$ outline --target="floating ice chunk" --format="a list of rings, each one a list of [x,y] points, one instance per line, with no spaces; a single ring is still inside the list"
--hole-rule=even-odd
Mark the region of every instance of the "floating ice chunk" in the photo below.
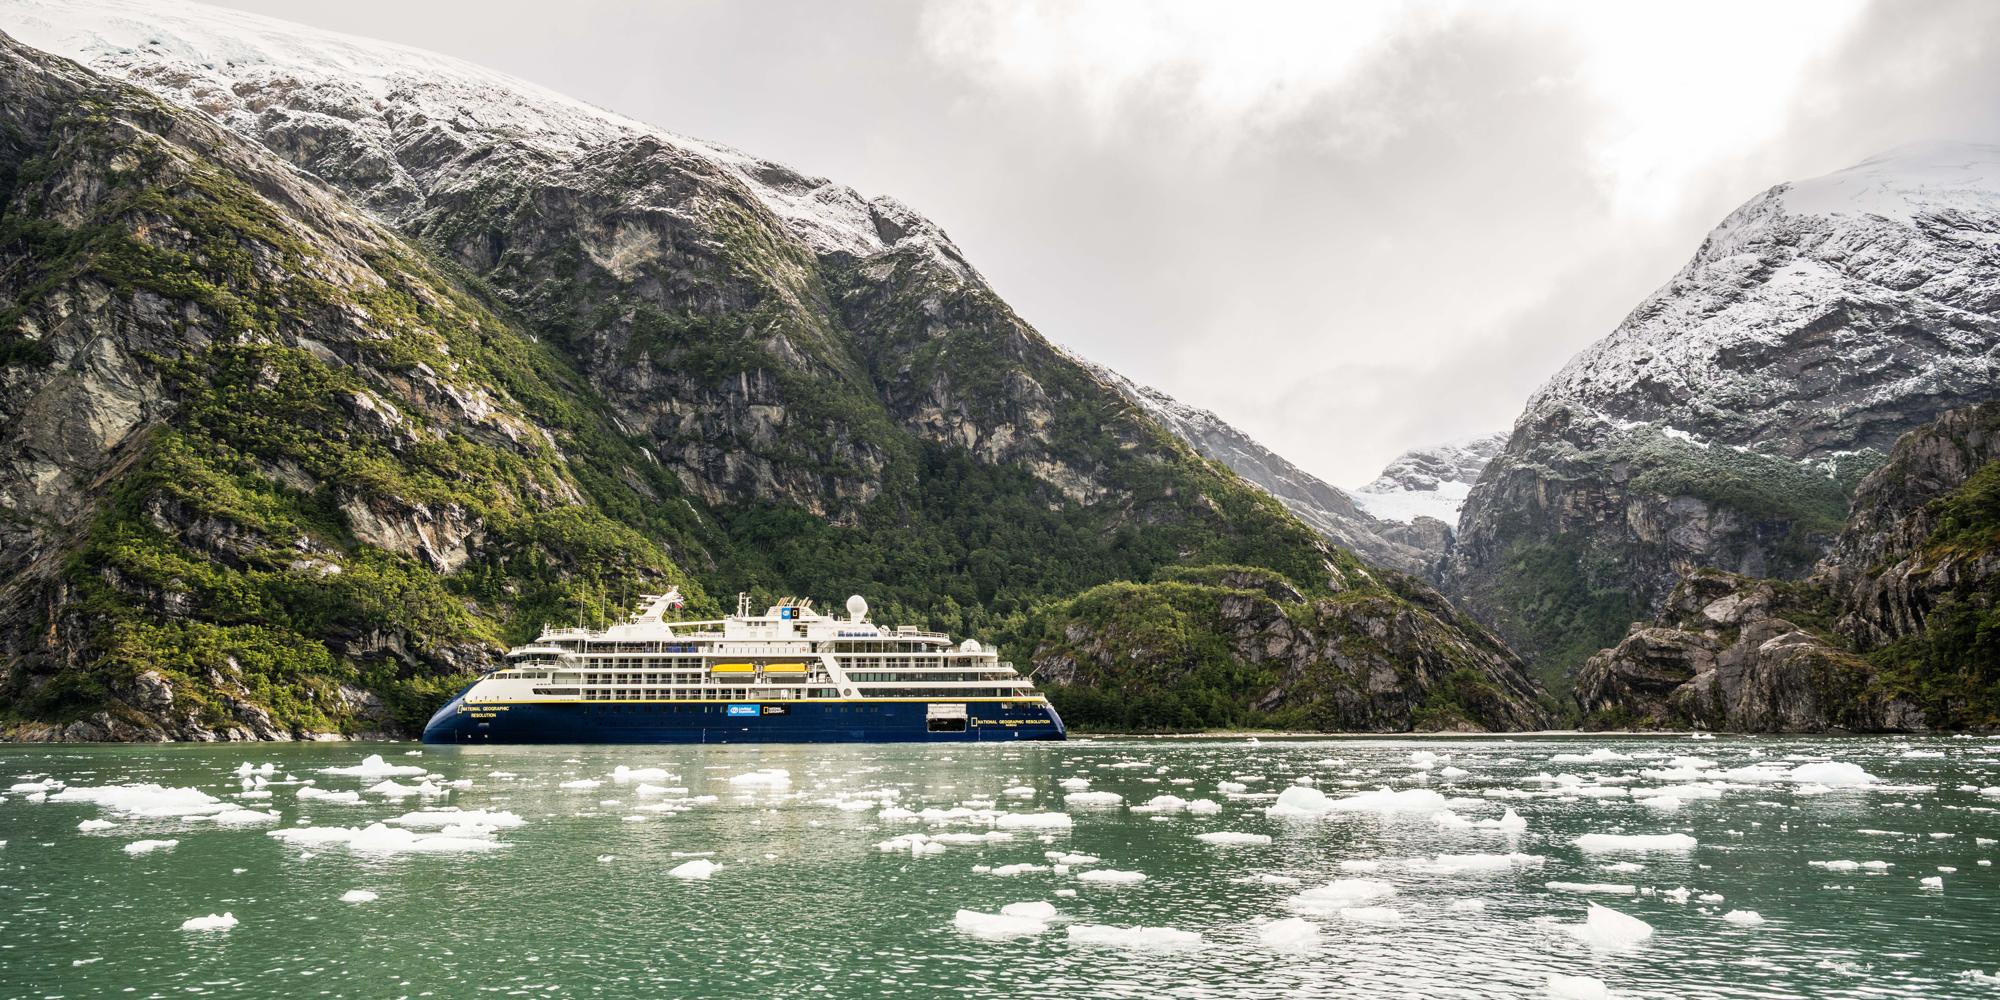
[[[1058,782],[1059,787],[1067,791],[1079,791],[1089,788],[1090,780],[1080,777],[1067,777]]]
[[[1185,807],[1187,812],[1192,815],[1212,815],[1219,814],[1222,810],[1221,805],[1210,799],[1202,798],[1187,802]]]
[[[361,889],[354,889],[346,892],[338,900],[347,903],[361,903],[374,901],[379,898],[378,894],[372,891]]]
[[[1229,795],[1248,791],[1248,785],[1240,782],[1232,781],[1220,781],[1217,785],[1218,792],[1225,795]]]
[[[664,769],[655,767],[630,768],[624,765],[617,765],[610,776],[615,783],[646,782],[660,782],[672,780],[673,776]]]
[[[1052,861],[1065,866],[1083,866],[1097,863],[1100,859],[1095,856],[1085,854],[1055,851],[1047,851],[1044,856]]]
[[[1480,820],[1475,824],[1478,828],[1499,830],[1505,832],[1517,832],[1524,831],[1527,827],[1527,821],[1516,813],[1512,808],[1507,808],[1502,818]]]
[[[1644,798],[1638,800],[1639,804],[1660,811],[1676,811],[1683,805],[1683,800],[1677,797],[1669,795],[1657,795]]]
[[[722,866],[704,858],[698,858],[684,863],[669,870],[668,874],[672,877],[691,880],[704,880],[710,878],[714,872],[719,871]]]
[[[1557,763],[1593,763],[1631,760],[1632,756],[1601,747],[1582,754],[1572,753],[1562,753],[1551,756],[1550,761]]]
[[[512,811],[480,809],[474,810],[442,809],[427,809],[408,813],[387,821],[393,824],[415,829],[438,829],[451,825],[474,826],[498,829],[510,829],[525,825],[526,820]]]
[[[1900,756],[1907,759],[1924,759],[1943,758],[1947,755],[1941,751],[1910,749],[1902,752]]]
[[[1383,862],[1376,859],[1344,859],[1337,864],[1341,872],[1352,873],[1367,873],[1377,871],[1383,867]]]
[[[123,845],[123,851],[130,855],[138,855],[150,853],[159,850],[167,850],[175,847],[179,844],[179,839],[142,839]]]
[[[1639,919],[1593,903],[1589,906],[1588,916],[1583,923],[1564,927],[1566,932],[1593,947],[1611,950],[1628,949],[1649,939],[1654,931],[1651,925]]]
[[[1302,918],[1294,917],[1267,921],[1256,926],[1260,945],[1270,950],[1284,952],[1301,952],[1316,949],[1320,942],[1320,931],[1316,924]]]
[[[1147,876],[1141,872],[1112,869],[1094,869],[1076,875],[1077,881],[1099,884],[1132,884],[1145,881]]]
[[[998,876],[1011,876],[1021,874],[1045,872],[1050,870],[1049,866],[1030,863],[1016,863],[992,868],[989,873]]]
[[[1276,818],[1296,818],[1315,817],[1337,812],[1366,812],[1385,816],[1404,815],[1427,815],[1447,811],[1447,800],[1437,792],[1427,789],[1394,790],[1385,788],[1336,799],[1330,798],[1315,788],[1303,786],[1290,786],[1281,793],[1275,803],[1266,810],[1267,815]]]
[[[1073,824],[1072,819],[1065,813],[1004,813],[994,818],[993,825],[1001,829],[1069,829]]]
[[[301,801],[323,801],[333,804],[358,804],[362,801],[360,792],[350,790],[342,791],[328,791],[306,784],[297,790],[296,797]]]
[[[959,908],[955,913],[954,926],[959,932],[976,937],[994,939],[1036,935],[1047,931],[1047,920],[1028,916],[986,913]]]
[[[418,766],[388,764],[380,754],[365,757],[361,764],[350,766],[321,768],[320,773],[345,776],[385,778],[389,777],[422,775],[427,772],[425,768]]]
[[[1596,883],[1584,883],[1560,881],[1545,882],[1545,888],[1557,891],[1628,895],[1636,893],[1636,886],[1628,884]]]
[[[1272,839],[1269,835],[1227,831],[1218,831],[1195,835],[1197,839],[1208,844],[1220,846],[1259,846],[1272,844]]]
[[[1545,984],[1545,996],[1553,1000],[1611,1000],[1612,995],[1604,981],[1594,977],[1550,973]]]
[[[1419,769],[1428,769],[1436,764],[1440,759],[1439,754],[1426,750],[1418,750],[1409,754],[1408,759],[1412,767]]]
[[[915,857],[945,853],[948,849],[946,845],[923,833],[909,833],[876,843],[877,850],[887,853],[908,853]]]
[[[251,826],[278,821],[280,817],[278,813],[241,809],[232,809],[225,812],[216,813],[202,818],[221,826],[234,827]]]
[[[1692,891],[1683,885],[1675,889],[1660,893],[1661,896],[1679,904],[1686,904],[1692,895]]]
[[[1079,791],[1066,794],[1063,799],[1066,805],[1075,808],[1096,808],[1115,807],[1123,802],[1122,796],[1117,793],[1105,791]]]
[[[774,768],[768,768],[734,776],[729,779],[730,783],[739,787],[766,788],[777,788],[788,787],[791,783],[791,776],[787,770]]]
[[[1146,950],[1176,950],[1198,947],[1203,941],[1200,933],[1165,927],[1150,927],[1142,926],[1124,927],[1103,925],[1073,924],[1067,930],[1068,942],[1075,944]]]
[[[1308,890],[1292,898],[1289,903],[1293,908],[1313,912],[1329,912],[1387,897],[1394,894],[1395,890],[1391,884],[1379,880],[1352,878],[1342,878]]]
[[[1765,923],[1764,919],[1757,911],[1745,910],[1732,910],[1722,915],[1724,920],[1731,923],[1741,925],[1755,925]]]
[[[1045,901],[1023,901],[1004,905],[1000,911],[1002,915],[1042,920],[1052,919],[1058,914],[1054,905]]]
[[[1624,861],[1600,865],[1601,870],[1616,873],[1632,873],[1644,870],[1644,866],[1635,862]]]
[[[1943,887],[1943,878],[1939,875],[1920,878],[1920,884],[1927,889],[1936,889],[1941,890]]]
[[[445,795],[445,789],[431,781],[426,780],[416,785],[406,785],[391,779],[386,779],[381,782],[366,789],[366,793],[396,799],[418,796],[429,798]]]
[[[213,914],[203,917],[188,918],[180,926],[180,930],[201,932],[212,931],[226,931],[237,925],[238,921],[231,912],[219,915]]]
[[[1454,766],[1446,766],[1438,771],[1439,776],[1448,779],[1468,776],[1472,773],[1465,769]]]
[[[1442,854],[1430,859],[1415,859],[1408,863],[1411,869],[1426,874],[1453,875],[1508,870],[1515,868],[1541,865],[1546,861],[1544,857],[1516,852],[1507,854]]]
[[[1858,787],[1876,783],[1880,780],[1853,763],[1839,762],[1820,762],[1798,765],[1786,775],[1787,780],[1799,784],[1809,783],[1834,787]]]
[[[1146,803],[1132,807],[1134,812],[1167,813],[1174,813],[1184,811],[1188,804],[1187,800],[1171,794],[1163,794],[1149,799]]]
[[[239,764],[234,773],[240,777],[264,776],[268,777],[276,773],[275,763],[268,762],[258,765],[254,765],[249,762],[244,762]]]
[[[9,792],[23,794],[47,793],[61,788],[62,783],[53,779],[43,779],[41,780],[18,782],[10,785]]]
[[[598,788],[603,784],[602,780],[585,778],[565,781],[559,783],[558,788],[568,790],[589,790]]]
[[[110,821],[99,819],[87,819],[78,823],[77,828],[79,832],[93,832],[115,828],[118,824]]]
[[[1833,861],[1809,861],[1809,865],[1828,870],[1841,871],[1858,869],[1862,866],[1858,863],[1850,860],[1835,860]]]
[[[1698,843],[1694,837],[1680,833],[1648,835],[1587,834],[1576,838],[1576,846],[1587,852],[1628,852],[1683,851],[1692,849]]]
[[[353,852],[378,854],[483,852],[498,849],[504,845],[480,834],[479,830],[453,826],[434,834],[426,834],[376,823],[362,829],[339,827],[300,827],[270,831],[268,835],[292,844],[306,846],[343,845]]]
[[[1352,907],[1340,909],[1337,914],[1344,920],[1372,924],[1387,924],[1400,922],[1404,915],[1399,911],[1386,907],[1371,907]]]
[[[1488,901],[1482,898],[1464,898],[1453,901],[1447,908],[1451,912],[1482,912],[1488,907]]]
[[[65,787],[47,794],[47,801],[89,803],[118,815],[138,818],[193,817],[234,810],[240,807],[193,788],[169,787],[149,783],[88,787]]]

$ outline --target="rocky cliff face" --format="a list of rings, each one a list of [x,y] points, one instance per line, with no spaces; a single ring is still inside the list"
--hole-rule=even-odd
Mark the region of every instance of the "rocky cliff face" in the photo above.
[[[1377,565],[1420,576],[1428,576],[1443,553],[1449,529],[1443,522],[1418,523],[1419,518],[1389,519],[1374,517],[1361,504],[1363,499],[1315,477],[1265,447],[1212,412],[1185,404],[1157,389],[1138,384],[1104,367],[1089,365],[1096,375],[1200,454],[1221,464],[1278,499],[1291,513],[1334,543]]]
[[[1833,728],[1873,731],[2000,724],[2000,521],[2000,402],[1950,411],[1896,443],[1886,463],[1861,484],[1846,529],[1808,581],[1759,580],[1703,569],[1682,579],[1655,622],[1636,624],[1621,643],[1590,658],[1579,675],[1576,698],[1593,724],[1691,725],[1744,730],[1815,731]]]
[[[282,738],[319,732],[396,730],[500,644],[508,622],[573,603],[579,571],[610,569],[644,585],[686,580],[668,549],[702,555],[675,508],[633,517],[638,505],[674,496],[679,485],[611,433],[608,415],[563,363],[350,204],[213,123],[0,36],[0,300],[0,640],[0,704],[18,736],[67,739]]]
[[[1495,731],[1545,728],[1550,720],[1520,662],[1493,636],[1458,615],[1437,592],[1399,573],[1374,577],[1358,565],[1349,568],[1353,589],[1312,599],[1281,577],[1243,567],[1176,572],[1153,584],[1115,584],[1093,589],[1043,614],[1032,663],[1067,719],[1086,726],[1148,730],[1254,726],[1332,731],[1425,730]],[[1458,628],[1446,632],[1435,627],[1437,619],[1457,620]]]
[[[1851,489],[1899,436],[1945,410],[1986,398],[2000,374],[2000,253],[1990,236],[2000,225],[2000,148],[1930,143],[1903,148],[1825,178],[1777,186],[1730,214],[1674,279],[1639,306],[1613,334],[1576,357],[1530,401],[1507,444],[1469,495],[1444,577],[1445,589],[1554,677],[1616,634],[1626,619],[1658,608],[1685,566],[1711,567],[1753,576],[1800,577],[1838,536]]]
[[[1309,595],[1386,592],[1266,495],[1208,462],[1012,314],[936,227],[899,205],[635,123],[451,60],[191,5],[5,0],[12,24],[165,96],[164,101],[7,41],[0,267],[12,307],[0,317],[7,393],[0,567],[20,570],[5,588],[5,723],[31,738],[234,738],[407,729],[469,670],[548,619],[599,618],[629,595],[673,579],[691,591],[868,592],[884,617],[1008,640],[1030,609],[1112,580],[1149,579],[1167,567],[1242,563],[1286,576]],[[1430,641],[1460,642],[1461,624],[1444,613],[1396,606]]]

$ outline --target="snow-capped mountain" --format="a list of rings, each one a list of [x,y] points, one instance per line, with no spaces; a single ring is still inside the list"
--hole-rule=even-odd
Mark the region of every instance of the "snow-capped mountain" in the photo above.
[[[1709,566],[1761,577],[1806,573],[1837,531],[1853,486],[1899,436],[1947,409],[1992,398],[2000,388],[2000,146],[1931,142],[1903,146],[1822,178],[1777,185],[1742,205],[1711,232],[1685,267],[1635,309],[1613,333],[1575,357],[1530,400],[1509,441],[1467,498],[1445,585],[1531,656],[1561,649],[1558,659],[1574,659],[1621,633],[1627,619],[1656,608],[1684,567]]]
[[[1445,535],[1441,526],[1412,529],[1408,519],[1378,519],[1360,506],[1360,497],[1322,481],[1264,446],[1211,411],[1186,404],[1153,387],[1141,385],[1110,369],[1079,361],[1200,454],[1217,462],[1271,494],[1296,516],[1335,543],[1376,564],[1428,577],[1442,553]]]
[[[675,134],[482,66],[429,51],[176,0],[3,0],[5,30],[27,44],[77,60],[96,71],[136,83],[208,113],[241,134],[259,138],[305,168],[352,191],[365,206],[392,221],[408,222],[453,180],[507,170],[543,171],[643,138],[656,141],[742,183],[800,238],[819,251],[874,255],[908,237],[932,237],[955,267],[968,267],[931,224],[891,198],[865,198],[850,188],[711,142]]]
[[[1412,524],[1418,517],[1428,517],[1455,527],[1461,508],[1478,476],[1505,445],[1508,433],[1498,432],[1469,439],[1407,451],[1387,465],[1376,479],[1349,494],[1357,505],[1377,519]]]

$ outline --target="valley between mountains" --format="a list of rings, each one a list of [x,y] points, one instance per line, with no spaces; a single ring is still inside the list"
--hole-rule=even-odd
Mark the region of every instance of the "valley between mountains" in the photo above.
[[[1053,345],[999,296],[941,227],[909,207],[719,145],[677,135],[448,57],[192,4],[0,0],[0,695],[0,727],[16,740],[290,739],[409,734],[476,671],[550,621],[604,621],[670,584],[712,614],[735,595],[868,596],[880,618],[998,642],[1079,729],[1530,730],[1569,724],[1778,730],[1990,728],[2000,723],[2000,463],[2000,149],[1940,142],[1901,148],[1826,177],[1774,186],[1724,219],[1677,275],[1540,389],[1509,432],[1412,451],[1355,491],[1327,484],[1223,421]]]

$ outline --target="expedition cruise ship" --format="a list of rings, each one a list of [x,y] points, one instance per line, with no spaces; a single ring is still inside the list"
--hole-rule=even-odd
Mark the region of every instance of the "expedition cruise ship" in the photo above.
[[[907,627],[884,628],[869,622],[867,602],[858,595],[848,599],[846,619],[819,614],[808,601],[786,601],[752,616],[747,595],[739,595],[738,612],[721,620],[669,621],[668,613],[683,603],[677,590],[646,598],[642,612],[604,630],[546,628],[535,641],[508,651],[505,665],[481,677],[432,716],[421,737],[424,743],[672,743],[1061,740],[1067,731],[1055,709],[1013,666],[971,639],[954,645],[947,635]]]

